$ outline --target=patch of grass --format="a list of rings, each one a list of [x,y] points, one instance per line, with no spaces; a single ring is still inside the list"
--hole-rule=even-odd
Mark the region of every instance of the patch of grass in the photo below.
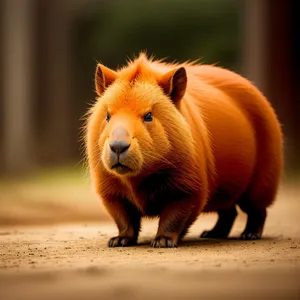
[[[22,176],[5,178],[0,178],[0,186],[15,185],[24,184],[45,185],[55,183],[59,185],[71,183],[76,184],[86,183],[89,181],[88,174],[87,170],[81,165],[70,165],[68,166],[54,167],[50,167],[42,169],[38,171],[27,174],[23,174]]]
[[[0,225],[35,224],[54,223],[80,221],[95,221],[102,220],[106,217],[101,203],[91,187],[86,171],[83,166],[68,166],[57,168],[48,168],[27,176],[6,179],[2,178],[0,181]]]

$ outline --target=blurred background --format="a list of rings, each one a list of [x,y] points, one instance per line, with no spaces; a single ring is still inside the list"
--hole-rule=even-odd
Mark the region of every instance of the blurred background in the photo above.
[[[167,61],[182,61],[202,58],[202,63],[216,63],[244,75],[258,86],[273,104],[280,120],[285,136],[285,149],[286,165],[284,180],[288,181],[299,177],[300,159],[298,155],[300,148],[300,103],[300,43],[299,0],[147,0],[0,0],[0,223],[13,224],[28,222],[62,221],[71,218],[96,220],[106,215],[94,210],[98,203],[89,187],[85,169],[82,165],[83,149],[80,137],[84,113],[95,98],[93,77],[97,60],[113,69],[126,63],[126,59],[144,50],[158,58],[167,57]]]

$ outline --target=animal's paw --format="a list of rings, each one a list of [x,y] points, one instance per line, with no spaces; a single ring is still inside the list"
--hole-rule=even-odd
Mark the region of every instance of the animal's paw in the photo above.
[[[164,236],[161,236],[157,237],[152,241],[151,246],[154,248],[173,248],[177,247],[177,243],[173,238]]]
[[[207,238],[218,239],[222,239],[227,238],[228,234],[227,233],[223,233],[215,230],[209,230],[211,231],[206,230],[208,231],[203,231],[201,235],[200,234],[200,238]]]
[[[114,237],[109,240],[108,245],[110,247],[122,247],[131,246],[136,244],[136,240],[128,237],[118,236],[116,237]]]
[[[243,232],[240,237],[241,240],[257,240],[261,238],[261,233],[253,232]]]

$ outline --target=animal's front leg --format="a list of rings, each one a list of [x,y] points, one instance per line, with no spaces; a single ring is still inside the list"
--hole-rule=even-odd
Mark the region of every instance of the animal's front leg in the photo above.
[[[155,238],[152,242],[152,247],[159,248],[172,248],[177,247],[180,238],[187,232],[188,228],[193,222],[197,218],[198,213],[194,213],[198,210],[197,205],[188,200],[183,200],[181,201],[174,202],[166,206],[163,211],[160,215],[159,225],[157,233]],[[191,221],[191,217],[194,219]]]
[[[108,247],[119,247],[130,246],[136,244],[140,228],[141,215],[137,208],[126,199],[118,197],[114,197],[105,200],[104,204],[117,225],[119,231],[119,235],[110,239],[108,243]]]

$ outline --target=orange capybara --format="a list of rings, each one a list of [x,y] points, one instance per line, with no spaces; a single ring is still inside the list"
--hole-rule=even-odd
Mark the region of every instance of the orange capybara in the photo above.
[[[274,201],[283,165],[283,145],[280,125],[270,104],[258,89],[243,77],[220,67],[190,63],[176,64],[168,64],[150,59],[143,53],[121,70],[114,71],[98,63],[95,76],[95,82],[98,99],[88,114],[86,133],[86,145],[88,162],[93,185],[119,230],[119,235],[109,240],[109,247],[136,245],[139,233],[142,217],[159,217],[158,231],[152,243],[152,247],[175,247],[201,212],[218,212],[218,221],[212,230],[203,232],[201,237],[210,238],[227,238],[237,214],[236,204],[249,216],[241,239],[260,239],[266,218],[266,208]]]

